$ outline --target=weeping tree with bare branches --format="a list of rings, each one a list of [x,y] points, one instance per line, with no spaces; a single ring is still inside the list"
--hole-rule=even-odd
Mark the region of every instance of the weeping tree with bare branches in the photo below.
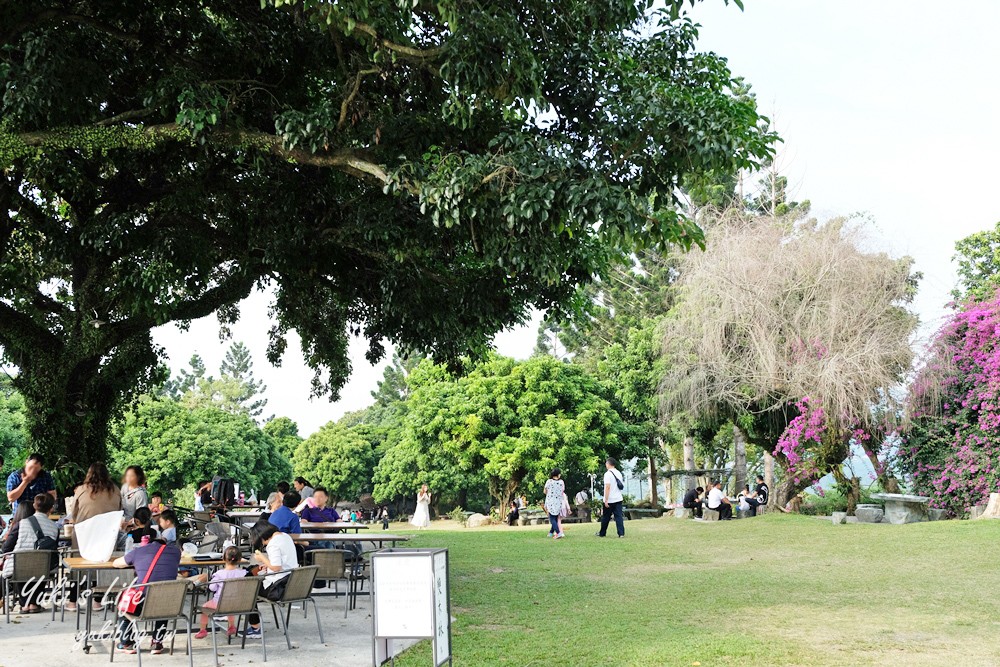
[[[779,504],[829,472],[851,489],[841,469],[852,443],[862,445],[886,488],[897,487],[876,444],[884,442],[896,414],[894,392],[912,364],[911,339],[918,321],[909,308],[919,278],[909,258],[896,258],[869,249],[861,226],[844,219],[825,221],[750,216],[732,211],[722,214],[709,229],[707,250],[684,257],[681,299],[665,326],[664,351],[669,360],[661,388],[662,403],[667,413],[682,411],[702,419],[728,419],[745,428],[751,441],[773,454],[784,470],[784,478],[771,499]]]

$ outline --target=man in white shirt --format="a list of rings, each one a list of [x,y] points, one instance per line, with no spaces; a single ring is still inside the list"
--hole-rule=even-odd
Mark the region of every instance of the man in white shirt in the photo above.
[[[732,506],[730,501],[721,490],[721,481],[715,481],[713,484],[708,496],[708,508],[719,512],[719,520],[727,520],[732,519]]]
[[[618,537],[622,539],[625,535],[623,513],[623,494],[624,484],[622,475],[616,468],[616,460],[609,457],[606,461],[606,472],[604,477],[603,509],[600,532],[596,533],[598,537],[605,537],[610,520],[614,515]]]

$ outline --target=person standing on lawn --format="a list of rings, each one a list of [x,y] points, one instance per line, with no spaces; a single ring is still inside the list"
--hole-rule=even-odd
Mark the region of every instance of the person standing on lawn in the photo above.
[[[610,457],[606,461],[606,472],[604,476],[603,508],[600,531],[596,533],[598,537],[605,537],[612,515],[615,521],[618,537],[622,539],[625,535],[623,512],[623,497],[624,483],[622,475],[617,469],[617,461]]]
[[[560,539],[564,537],[560,523],[560,517],[563,507],[563,501],[565,493],[565,484],[561,479],[561,472],[559,468],[554,468],[544,486],[545,496],[544,505],[550,521],[550,526],[549,537],[556,539]]]

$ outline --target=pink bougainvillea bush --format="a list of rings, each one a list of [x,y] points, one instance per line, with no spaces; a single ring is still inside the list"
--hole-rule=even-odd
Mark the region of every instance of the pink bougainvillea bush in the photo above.
[[[774,452],[786,460],[786,473],[792,477],[797,488],[818,480],[826,471],[820,471],[816,461],[816,452],[823,446],[823,438],[827,428],[827,424],[823,408],[817,405],[808,397],[804,397],[794,405],[798,414],[791,420],[779,439]]]
[[[901,453],[901,462],[912,477],[915,491],[932,497],[932,505],[960,515],[970,506],[985,502],[990,492],[1000,491],[1000,293],[989,301],[970,302],[954,313],[935,339],[928,360],[912,385],[909,403],[911,421]]]

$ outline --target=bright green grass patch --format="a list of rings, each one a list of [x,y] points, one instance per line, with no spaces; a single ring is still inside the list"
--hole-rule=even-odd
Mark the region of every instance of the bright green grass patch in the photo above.
[[[597,539],[594,524],[568,526],[566,540],[547,540],[544,527],[430,530],[418,533],[408,547],[449,547],[452,574],[453,644],[456,665],[566,666],[755,665],[1000,665],[1000,572],[997,544],[1000,539],[1000,522],[941,522],[906,525],[840,525],[810,517],[769,515],[757,519],[715,523],[663,519],[627,522],[628,537]],[[423,643],[396,660],[401,667],[430,665],[429,644]]]

